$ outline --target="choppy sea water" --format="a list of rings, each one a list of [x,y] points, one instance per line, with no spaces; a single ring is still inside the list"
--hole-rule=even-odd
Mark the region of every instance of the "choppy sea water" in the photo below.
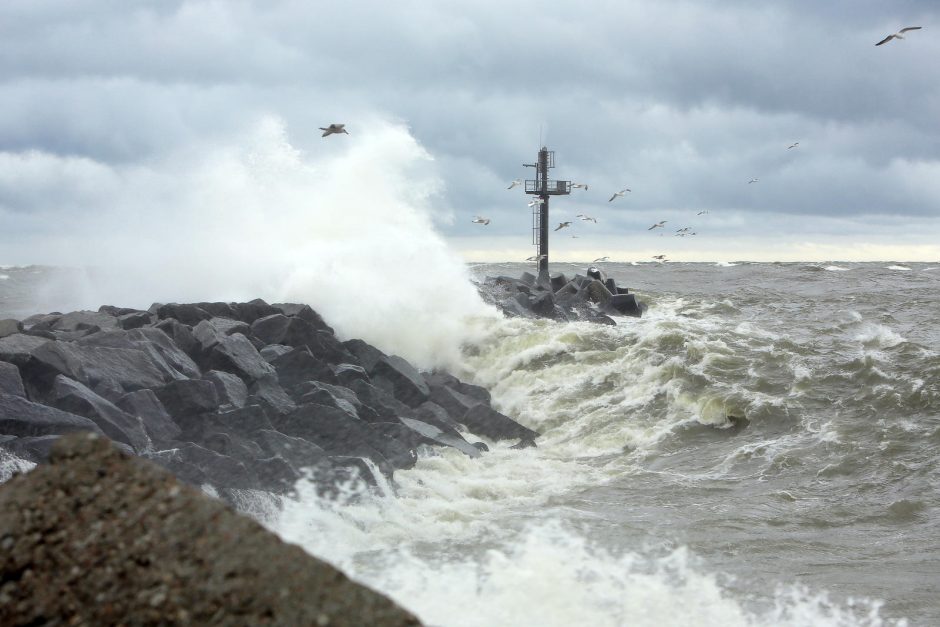
[[[396,482],[380,493],[352,492],[339,502],[320,500],[304,487],[279,510],[246,503],[271,529],[397,600],[432,625],[819,625],[940,624],[940,264],[848,263],[741,264],[605,264],[608,274],[632,289],[651,306],[643,319],[624,319],[618,327],[544,321],[475,319],[478,341],[464,347],[461,377],[490,388],[497,408],[543,433],[537,449],[509,450],[509,443],[490,443],[491,453],[473,461],[454,451],[425,451],[415,469],[396,473]],[[25,315],[34,291],[29,269],[0,269],[0,316]],[[520,275],[527,265],[474,265],[474,275]],[[582,273],[585,266],[553,263],[553,272]]]

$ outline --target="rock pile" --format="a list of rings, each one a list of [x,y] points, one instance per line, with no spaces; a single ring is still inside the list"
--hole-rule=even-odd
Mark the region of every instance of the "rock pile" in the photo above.
[[[382,595],[353,582],[335,568],[278,539],[249,518],[239,516],[220,503],[176,481],[170,473],[121,452],[99,434],[74,434],[60,439],[52,448],[49,463],[0,485],[0,625],[338,625],[419,625],[418,619]]]
[[[489,392],[442,372],[422,373],[400,357],[387,354],[359,339],[340,341],[319,314],[306,304],[268,304],[259,300],[243,303],[156,304],[147,311],[104,306],[98,310],[38,315],[19,321],[0,321],[0,445],[22,458],[38,462],[45,460],[53,443],[66,432],[91,431],[106,436],[127,452],[154,460],[188,483],[226,489],[257,489],[285,494],[301,476],[311,476],[324,491],[355,476],[370,483],[414,464],[420,445],[452,447],[474,458],[487,446],[465,440],[468,431],[493,440],[514,439],[519,447],[533,445],[538,434],[491,408]]]
[[[477,288],[485,301],[499,308],[507,315],[513,317],[535,317],[548,318],[560,321],[574,321],[581,320],[610,325],[617,324],[611,316],[625,316],[640,317],[647,308],[646,304],[639,300],[626,288],[618,287],[613,278],[608,278],[602,270],[592,266],[587,270],[586,275],[577,274],[570,281],[561,273],[542,273],[537,277],[527,271],[518,279],[506,276],[488,277]]]

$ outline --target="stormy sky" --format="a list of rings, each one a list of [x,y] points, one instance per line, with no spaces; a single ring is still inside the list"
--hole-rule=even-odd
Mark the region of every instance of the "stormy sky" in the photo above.
[[[552,239],[553,259],[579,260],[604,254],[626,262],[664,253],[676,260],[940,260],[940,40],[940,5],[934,0],[737,1],[733,0],[535,2],[381,2],[62,0],[3,0],[0,8],[0,264],[61,262],[55,253],[71,232],[88,239],[122,221],[121,207],[133,202],[156,215],[178,200],[175,182],[186,162],[201,163],[239,144],[252,129],[275,120],[291,150],[319,168],[372,151],[371,144],[391,127],[404,127],[416,143],[400,155],[383,143],[349,182],[364,203],[381,204],[386,193],[374,171],[390,168],[408,184],[416,148],[423,148],[415,181],[436,230],[467,261],[520,261],[531,253],[531,212],[520,189],[506,190],[511,179],[528,177],[541,141],[556,153],[552,176],[590,185],[551,203],[551,220],[574,222]],[[321,138],[318,126],[346,122],[351,135]],[[924,27],[877,48],[875,42],[907,25]],[[696,236],[674,238],[675,229],[689,226]],[[609,203],[611,193],[625,186],[633,191]],[[476,214],[492,220],[487,227],[470,223]],[[594,216],[598,223],[578,221],[578,213]],[[317,195],[317,186],[304,184],[303,193]],[[667,219],[664,230],[646,228]]]

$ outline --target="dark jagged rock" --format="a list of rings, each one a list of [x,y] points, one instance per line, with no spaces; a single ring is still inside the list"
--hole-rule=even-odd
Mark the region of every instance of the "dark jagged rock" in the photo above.
[[[243,407],[246,403],[248,396],[248,389],[242,379],[233,374],[225,372],[213,370],[203,375],[203,379],[212,382],[216,389],[221,405],[230,405],[237,408]]]
[[[180,442],[170,449],[146,453],[145,457],[168,470],[183,481],[195,486],[209,484],[218,488],[255,489],[259,487],[257,477],[241,462],[191,442]]]
[[[11,363],[4,362],[0,362],[0,394],[5,394],[26,397],[26,392],[17,366]]]
[[[50,388],[56,376],[60,374],[82,383],[109,400],[116,400],[128,392],[140,389],[154,388],[165,384],[171,377],[155,363],[151,356],[140,350],[90,346],[61,342],[48,342],[31,351],[32,358],[25,366],[21,366],[21,373],[31,386],[41,390]]]
[[[477,404],[466,412],[459,420],[472,432],[495,440],[512,439],[519,438],[525,440],[535,440],[539,434],[484,404]]]
[[[152,390],[139,390],[127,394],[115,403],[118,407],[127,413],[138,418],[142,423],[150,439],[155,443],[164,443],[178,439],[181,434],[181,430]]]
[[[333,334],[334,331],[315,310],[308,305],[304,304],[280,303],[276,303],[271,306],[278,310],[285,315],[300,318],[313,324],[316,329]]]
[[[277,373],[278,380],[284,388],[291,389],[307,381],[322,381],[336,384],[337,380],[328,363],[314,356],[307,345],[295,348],[272,360],[270,364]]]
[[[49,339],[28,335],[21,333],[16,333],[0,339],[0,360],[13,363],[19,366],[25,365],[31,360],[33,351],[39,347],[51,341]]]
[[[393,394],[396,399],[412,407],[416,407],[427,400],[430,395],[430,390],[422,375],[407,361],[396,355],[389,355],[379,359],[371,369],[373,383],[378,386]]]
[[[57,435],[84,430],[102,433],[100,428],[90,419],[51,407],[32,402],[19,396],[0,394],[0,433],[20,437],[28,437],[52,435]]]
[[[521,280],[503,276],[485,278],[478,286],[478,291],[485,301],[499,308],[507,317],[538,317],[564,321],[584,320],[601,324],[617,324],[611,316],[641,316],[646,307],[645,303],[619,296],[627,294],[628,290],[621,288],[599,268],[593,266],[587,269],[586,275],[576,275],[569,281],[560,273],[549,275],[546,271],[537,276],[525,272]]]
[[[194,304],[177,304],[176,303],[159,306],[156,311],[158,318],[162,320],[170,318],[177,320],[185,325],[194,326],[201,321],[210,319],[213,316],[208,312]]]
[[[210,351],[205,361],[206,368],[220,370],[238,375],[246,384],[250,384],[258,380],[275,375],[275,369],[264,360],[249,340],[243,334],[237,333],[222,338]]]
[[[249,390],[250,393],[248,402],[259,403],[268,408],[276,414],[284,414],[288,413],[296,408],[296,404],[282,387],[278,384],[277,379],[273,377],[258,380]]]
[[[351,339],[342,343],[343,347],[357,358],[358,362],[367,372],[371,372],[372,369],[378,361],[387,355],[380,350],[359,339]]]
[[[371,379],[365,369],[361,366],[345,363],[340,363],[332,368],[338,382],[343,385],[347,385],[355,380],[361,380],[370,383]]]
[[[118,323],[121,329],[129,330],[140,328],[151,324],[153,319],[152,313],[139,311],[128,313],[118,316]]]
[[[148,449],[150,441],[140,421],[80,383],[59,374],[54,381],[51,399],[53,405],[57,408],[92,420],[104,434],[113,440],[127,444],[138,452]]]
[[[53,438],[82,426],[96,426],[84,414],[103,424],[97,426],[128,449],[153,456],[191,483],[213,483],[222,497],[237,503],[239,489],[289,490],[306,465],[321,494],[358,474],[369,484],[384,490],[394,470],[413,466],[418,447],[451,446],[473,457],[478,450],[461,435],[466,428],[494,438],[509,430],[521,440],[534,435],[501,414],[479,417],[469,411],[479,405],[489,409],[489,392],[444,373],[424,374],[400,357],[387,354],[359,339],[340,342],[318,314],[306,305],[281,304],[276,307],[255,300],[251,303],[154,304],[148,312],[104,306],[97,312],[54,313],[31,317],[13,328],[47,335],[49,339],[18,332],[0,339],[0,392],[12,392],[0,407],[21,409],[37,421],[9,421],[10,431],[0,430],[0,437],[16,442],[30,437],[50,438],[35,445],[47,447]],[[529,303],[549,281],[533,278],[529,282],[501,278],[499,285]],[[67,407],[76,415],[39,405],[35,401]],[[292,448],[311,458],[303,462],[286,452]],[[124,325],[124,316],[135,316],[135,322]],[[56,333],[70,340],[56,342]]]
[[[177,347],[190,357],[194,355],[196,351],[197,343],[193,335],[191,327],[181,323],[177,320],[173,319],[165,319],[155,324],[154,328],[163,331],[172,341]]]
[[[472,458],[479,457],[481,453],[479,449],[467,442],[462,436],[451,433],[446,433],[436,426],[414,419],[403,417],[400,419],[404,425],[422,436],[428,440],[452,447],[464,453]]]

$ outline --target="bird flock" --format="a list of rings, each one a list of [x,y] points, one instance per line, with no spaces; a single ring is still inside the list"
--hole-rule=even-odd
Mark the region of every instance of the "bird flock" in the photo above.
[[[920,26],[909,26],[900,29],[898,32],[888,35],[874,45],[881,46],[893,40],[905,40],[905,34],[924,28]],[[344,134],[349,135],[344,123],[332,123],[325,127],[318,127],[323,132],[321,137]],[[618,191],[613,192],[608,200],[608,204],[632,192],[631,188],[626,187]],[[675,237],[695,236],[697,233],[687,226],[677,229],[674,233]],[[597,224],[597,219],[584,213],[575,215],[581,222]],[[485,226],[490,225],[491,219],[480,216],[474,216],[471,222]],[[648,231],[659,229],[665,231],[666,220],[661,220],[648,227]],[[534,196],[528,203],[529,208],[540,206],[544,201],[541,197]],[[588,191],[589,184],[571,182],[570,188]],[[558,231],[570,227],[574,221],[561,221],[553,231]],[[523,179],[513,179],[506,189],[510,190],[523,185]],[[786,150],[791,150],[799,148],[801,142],[797,141],[787,145]],[[538,255],[527,258],[526,261],[541,261],[547,255]],[[659,254],[651,257],[660,262],[667,261],[665,254]],[[608,255],[596,259],[591,263],[601,263],[609,260]],[[696,213],[696,217],[710,214],[708,210],[701,210]],[[755,177],[747,181],[748,185],[759,183],[759,178]],[[572,234],[572,239],[580,236]],[[660,236],[665,234],[660,231]]]

